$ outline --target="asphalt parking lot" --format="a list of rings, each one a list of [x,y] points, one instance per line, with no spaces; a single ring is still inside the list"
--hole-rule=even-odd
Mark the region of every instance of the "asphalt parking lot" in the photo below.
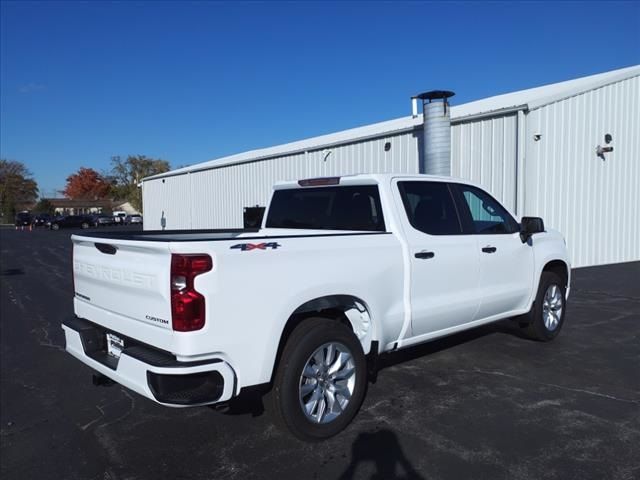
[[[339,436],[319,444],[304,444],[273,427],[270,415],[258,402],[244,401],[231,413],[221,413],[211,408],[171,409],[159,406],[118,386],[93,387],[90,370],[65,352],[61,321],[72,313],[70,232],[1,230],[0,371],[0,472],[2,479],[256,479],[261,478],[324,479],[374,478],[379,479],[635,479],[640,478],[640,262],[575,270],[565,329],[554,342],[544,344],[522,339],[509,324],[499,324],[467,332],[383,358],[377,382],[371,385],[362,408],[352,425]]]

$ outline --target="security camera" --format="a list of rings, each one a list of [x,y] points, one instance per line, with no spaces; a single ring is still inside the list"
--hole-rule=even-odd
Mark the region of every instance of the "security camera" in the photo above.
[[[596,148],[596,152],[597,156],[604,160],[606,159],[604,154],[613,152],[614,149],[612,143],[612,135],[608,133],[604,136],[605,146],[598,145]]]

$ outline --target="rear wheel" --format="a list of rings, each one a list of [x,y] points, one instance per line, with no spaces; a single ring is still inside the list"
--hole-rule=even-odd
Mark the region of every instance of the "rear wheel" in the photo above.
[[[334,320],[322,318],[312,318],[305,321],[295,329],[284,348],[280,364],[277,371],[272,394],[276,419],[296,436],[304,440],[321,440],[337,434],[349,424],[356,414],[363,400],[367,386],[366,367],[366,360],[360,343],[351,330],[344,325]]]
[[[51,227],[52,230],[59,230],[60,226],[57,224],[52,224]]]
[[[81,224],[81,228],[84,229],[88,229],[89,227],[89,223],[85,222],[84,222]]]
[[[566,307],[565,303],[566,293],[566,287],[561,277],[554,273],[546,271],[542,273],[536,299],[531,310],[527,315],[523,317],[524,329],[525,334],[533,339],[541,341],[549,341],[555,338],[559,334],[564,322]]]

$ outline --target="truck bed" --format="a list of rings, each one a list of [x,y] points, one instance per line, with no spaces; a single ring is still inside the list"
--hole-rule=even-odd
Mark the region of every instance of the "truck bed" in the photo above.
[[[208,229],[204,230],[153,230],[132,232],[128,231],[116,232],[112,231],[106,232],[85,232],[77,233],[73,236],[89,239],[164,242],[219,241],[232,240],[239,237],[249,240],[253,240],[269,238],[298,238],[316,236],[341,236],[390,234],[390,232],[382,231],[305,230],[301,229]]]
[[[157,230],[135,231],[113,231],[99,232],[97,231],[77,233],[76,236],[80,237],[101,239],[151,241],[163,242],[186,241],[199,241],[230,240],[242,234],[256,234],[260,229],[203,229],[201,230]]]

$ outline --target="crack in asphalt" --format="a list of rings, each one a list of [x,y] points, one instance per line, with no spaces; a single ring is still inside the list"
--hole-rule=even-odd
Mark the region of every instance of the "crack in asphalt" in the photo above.
[[[607,292],[599,290],[588,290],[576,289],[572,291],[572,295],[598,295],[613,299],[628,300],[634,302],[640,302],[640,297],[621,295],[614,294]]]
[[[38,341],[39,345],[42,346],[55,349],[59,351],[66,352],[64,346],[58,345],[54,343],[50,338],[48,328],[51,327],[50,322],[46,322],[46,325],[35,330],[32,330],[32,332],[36,332],[40,331],[43,332],[43,340]]]
[[[459,369],[455,372],[464,373],[479,373],[487,375],[500,376],[525,382],[564,390],[578,393],[582,393],[612,400],[640,405],[640,400],[622,398],[610,395],[583,389],[568,387],[560,385],[536,381],[498,371],[489,371],[476,369],[470,370]]]
[[[123,420],[130,415],[133,411],[135,407],[135,401],[134,397],[130,394],[122,387],[119,391],[130,400],[129,406],[128,410],[117,418],[111,421],[100,424],[96,429],[110,426]],[[105,408],[106,408],[119,402],[123,399],[120,398],[118,399],[103,405],[95,405],[95,407],[101,413],[98,417],[81,426],[77,426],[81,429],[79,430],[85,431],[92,425],[96,423],[105,418]]]
[[[102,448],[105,452],[110,464],[120,466],[123,464],[123,459],[118,450],[120,443],[113,438],[113,432],[107,428],[125,419],[132,413],[135,408],[136,403],[134,397],[127,392],[124,388],[120,388],[120,392],[129,399],[129,407],[125,412],[113,420],[104,422],[100,424],[93,430],[93,434]],[[90,427],[106,417],[105,409],[109,406],[122,401],[122,397],[118,399],[103,405],[95,405],[101,415],[86,424],[78,427],[83,432],[87,431]],[[112,469],[104,472],[105,478],[117,478]]]
[[[584,322],[576,325],[572,325],[573,328],[581,328],[598,326],[603,325],[608,325],[614,322],[621,320],[626,320],[634,317],[634,314],[627,313],[623,313],[616,316],[605,318],[605,319],[590,323],[586,323]]]

